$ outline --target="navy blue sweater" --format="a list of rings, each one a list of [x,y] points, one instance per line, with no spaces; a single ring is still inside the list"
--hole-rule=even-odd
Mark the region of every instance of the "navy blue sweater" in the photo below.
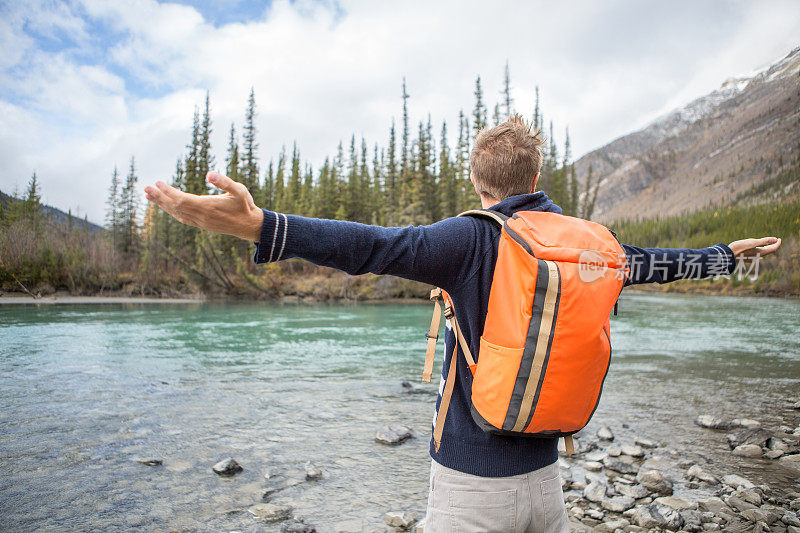
[[[473,354],[478,354],[498,248],[500,227],[489,220],[470,217],[449,218],[426,226],[382,227],[344,221],[316,219],[265,211],[262,230],[254,259],[257,264],[297,257],[355,275],[364,273],[389,274],[441,287],[451,295],[460,326]],[[484,432],[473,420],[470,413],[471,375],[463,355],[459,352],[456,382],[446,419],[440,449],[436,453],[431,440],[430,455],[438,463],[461,472],[487,477],[500,477],[527,473],[555,462],[557,458],[557,439],[500,436]],[[734,266],[734,255],[725,243],[702,249],[646,249],[623,245],[631,272],[625,285],[652,282],[663,283],[683,278],[730,274]],[[509,216],[520,210],[562,212],[543,192],[508,197],[491,208]],[[445,378],[448,374],[450,358],[445,357],[436,407],[438,411]],[[448,323],[445,338],[445,353],[452,353],[455,337]]]

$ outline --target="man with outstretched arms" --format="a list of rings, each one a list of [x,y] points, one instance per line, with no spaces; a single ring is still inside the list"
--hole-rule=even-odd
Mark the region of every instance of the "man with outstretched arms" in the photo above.
[[[258,209],[245,186],[217,173],[209,171],[208,180],[226,194],[201,196],[184,193],[162,182],[146,188],[147,197],[179,221],[214,232],[233,235],[256,243],[255,263],[266,263],[297,257],[355,275],[367,273],[389,274],[441,287],[452,299],[458,324],[472,354],[478,354],[498,250],[500,228],[488,220],[472,217],[452,217],[427,226],[383,227],[345,221],[316,219]],[[557,463],[557,439],[497,435],[480,429],[470,414],[471,375],[464,357],[458,356],[453,388],[438,450],[431,441],[432,465],[425,531],[567,532],[569,528]],[[536,185],[542,165],[542,136],[517,117],[479,133],[470,157],[471,178],[482,205],[509,217],[519,211],[562,212]],[[628,271],[625,285],[729,275],[740,257],[772,254],[780,245],[780,238],[767,237],[718,244],[702,249],[645,249],[623,244]],[[445,352],[451,353],[457,341],[451,327],[446,329]],[[446,357],[442,371],[442,386],[448,374],[450,359]],[[436,404],[441,405],[443,385]]]

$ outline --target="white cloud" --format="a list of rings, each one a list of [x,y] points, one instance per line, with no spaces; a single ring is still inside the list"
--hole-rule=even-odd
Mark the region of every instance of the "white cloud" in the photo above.
[[[529,116],[533,109],[533,86],[540,85],[546,119],[555,119],[558,142],[569,124],[575,156],[644,124],[649,118],[718,86],[726,77],[770,63],[797,44],[800,13],[791,2],[737,4],[680,2],[663,4],[616,1],[555,6],[524,2],[479,3],[410,1],[390,3],[349,0],[337,5],[306,0],[294,4],[279,0],[252,20],[218,25],[190,7],[145,0],[122,2],[85,0],[74,4],[43,3],[28,11],[10,9],[0,20],[0,113],[0,190],[23,186],[34,167],[42,181],[45,200],[62,208],[81,206],[93,220],[101,220],[107,181],[115,163],[124,170],[131,155],[136,155],[142,182],[169,178],[187,140],[194,106],[202,104],[206,88],[211,92],[216,158],[221,168],[231,121],[241,126],[250,86],[256,87],[261,164],[297,139],[302,155],[316,165],[353,133],[384,145],[392,117],[400,117],[400,78],[407,76],[413,127],[430,112],[438,135],[442,118],[448,120],[451,143],[455,138],[458,109],[471,112],[474,77],[480,73],[490,109],[499,97],[504,61],[509,60],[517,108]],[[48,32],[65,44],[58,48],[40,40]]]

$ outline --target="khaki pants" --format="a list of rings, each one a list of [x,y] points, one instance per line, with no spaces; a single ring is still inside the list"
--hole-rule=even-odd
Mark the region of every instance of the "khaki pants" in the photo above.
[[[569,533],[569,525],[557,462],[527,474],[500,478],[479,477],[452,470],[432,461],[430,480],[430,487],[424,531],[428,533],[486,533],[490,532],[505,533]]]

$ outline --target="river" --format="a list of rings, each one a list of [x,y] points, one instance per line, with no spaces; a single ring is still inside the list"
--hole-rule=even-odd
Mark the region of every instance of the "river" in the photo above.
[[[294,506],[296,515],[319,527],[361,523],[366,531],[380,529],[385,511],[404,510],[423,515],[427,494],[429,459],[427,452],[437,379],[428,386],[432,394],[404,394],[401,380],[420,380],[431,306],[418,304],[290,304],[238,303],[0,306],[0,530],[78,530],[279,531],[279,525],[260,525],[247,512],[230,512],[258,503],[266,486],[302,476],[307,459],[324,469],[324,479],[300,484],[277,494],[274,501]],[[755,418],[768,428],[800,425],[800,412],[786,409],[785,399],[800,397],[800,303],[796,300],[691,295],[623,294],[618,315],[612,318],[613,360],[600,405],[587,432],[608,423],[622,442],[636,435],[659,441],[665,454],[706,458],[712,473],[737,472],[775,488],[800,490],[797,473],[768,460],[732,457],[723,434],[694,426],[697,414]],[[420,436],[395,448],[373,442],[377,427],[394,422],[410,425]],[[211,465],[231,455],[245,470],[227,479],[211,473]],[[136,458],[162,458],[163,466],[146,466]]]

